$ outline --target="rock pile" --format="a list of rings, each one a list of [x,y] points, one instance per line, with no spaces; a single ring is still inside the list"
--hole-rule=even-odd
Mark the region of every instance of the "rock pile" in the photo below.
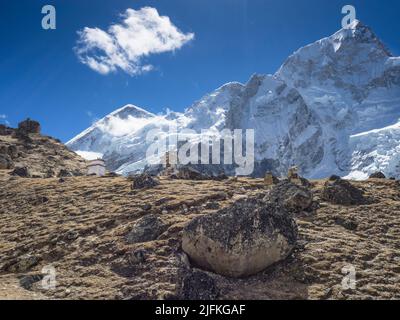
[[[39,134],[41,130],[41,127],[39,122],[32,120],[28,118],[27,120],[23,121],[18,124],[18,131],[23,134],[31,134],[31,133],[35,134]]]

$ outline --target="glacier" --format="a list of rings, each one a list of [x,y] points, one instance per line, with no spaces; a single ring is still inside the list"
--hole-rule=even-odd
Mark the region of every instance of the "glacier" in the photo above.
[[[225,129],[255,129],[255,153],[256,169],[253,176],[262,176],[267,170],[284,177],[289,167],[297,165],[302,175],[308,178],[323,178],[333,174],[352,179],[366,179],[372,172],[381,171],[391,177],[400,178],[400,58],[392,55],[369,27],[356,20],[348,29],[342,29],[328,37],[301,48],[289,57],[274,75],[253,75],[247,83],[231,82],[206,95],[183,112],[170,112],[156,115],[134,105],[127,105],[111,113],[69,141],[66,146],[81,154],[89,153],[102,154],[109,170],[124,174],[142,172],[147,166],[146,151],[149,146],[145,138],[149,130],[158,129],[168,134],[169,127],[173,126],[180,130],[191,129],[199,132],[204,129],[215,132]]]

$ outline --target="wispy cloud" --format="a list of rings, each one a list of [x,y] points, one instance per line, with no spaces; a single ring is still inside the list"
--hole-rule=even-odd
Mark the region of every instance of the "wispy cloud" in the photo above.
[[[0,114],[0,119],[5,119],[8,117],[4,114]]]
[[[194,38],[194,33],[182,33],[171,21],[169,17],[165,16],[160,16],[157,10],[151,7],[145,7],[138,10],[131,9],[127,9],[125,13],[121,15],[122,21],[109,27],[107,31],[97,28],[92,28],[86,27],[82,30],[78,32],[79,37],[75,51],[80,61],[94,70],[105,75],[118,70],[121,70],[131,75],[138,75],[152,70],[153,66],[142,62],[145,58],[153,54],[172,52],[179,49]]]

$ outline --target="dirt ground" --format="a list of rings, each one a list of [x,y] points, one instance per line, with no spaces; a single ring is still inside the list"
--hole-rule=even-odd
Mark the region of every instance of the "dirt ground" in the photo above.
[[[262,180],[242,178],[223,181],[194,181],[161,179],[161,185],[149,190],[132,191],[128,179],[121,177],[81,177],[38,179],[10,178],[7,171],[2,170],[0,177],[0,299],[170,299],[176,297],[184,273],[190,272],[190,266],[181,249],[181,231],[185,224],[197,215],[212,213],[218,209],[205,209],[208,203],[217,203],[220,208],[251,194],[268,191]],[[400,299],[400,185],[397,181],[375,179],[362,182],[351,182],[363,190],[372,203],[359,206],[338,206],[323,202],[319,198],[324,181],[313,181],[314,199],[320,202],[320,207],[315,214],[298,216],[296,220],[299,227],[300,238],[297,248],[287,260],[271,267],[257,275],[243,279],[230,279],[211,274],[219,290],[219,299]],[[137,220],[148,214],[157,214],[169,228],[156,240],[144,243],[128,244],[125,237]],[[41,282],[43,267],[54,267],[56,274],[56,285],[54,289],[44,289]],[[341,270],[345,267],[355,270],[355,288],[344,288],[341,283],[347,279]]]

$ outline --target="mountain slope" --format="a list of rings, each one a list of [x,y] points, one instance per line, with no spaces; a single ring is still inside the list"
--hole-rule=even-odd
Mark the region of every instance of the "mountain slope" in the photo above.
[[[366,176],[376,170],[381,170],[388,174],[399,174],[390,169],[396,164],[387,166],[381,161],[376,161],[376,166],[371,166],[369,160],[359,156],[360,144],[355,142],[355,136],[374,130],[391,126],[400,119],[400,58],[392,56],[372,31],[357,20],[349,29],[343,29],[332,35],[300,49],[288,58],[279,70],[273,75],[254,75],[247,84],[228,83],[195,103],[183,113],[171,113],[164,115],[154,115],[132,105],[126,106],[112,113],[70,141],[67,145],[75,151],[101,152],[110,169],[126,174],[132,171],[141,171],[148,163],[145,156],[149,144],[145,142],[146,134],[156,127],[170,137],[169,126],[175,126],[178,130],[191,129],[199,133],[203,128],[212,132],[224,129],[255,129],[255,145],[256,175],[262,175],[267,169],[283,176],[291,165],[298,165],[303,175],[312,178],[319,178],[334,174],[344,176],[351,175],[353,171],[362,172],[362,176]],[[388,147],[381,138],[379,147],[396,152],[395,137]],[[377,144],[372,143],[368,151],[369,157],[375,157]],[[387,155],[396,163],[398,156]]]

